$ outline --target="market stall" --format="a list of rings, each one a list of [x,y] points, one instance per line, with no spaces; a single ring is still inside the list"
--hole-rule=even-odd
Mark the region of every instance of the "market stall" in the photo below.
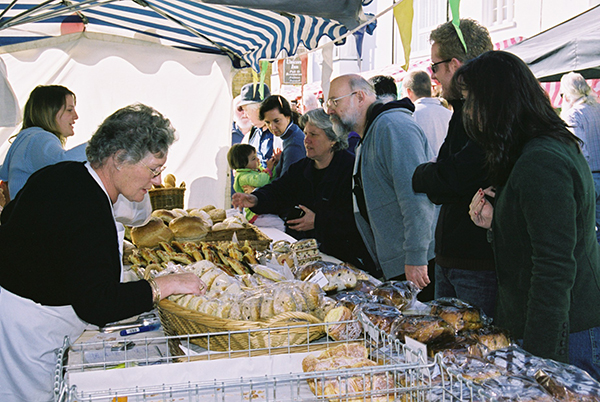
[[[68,340],[57,362],[56,397],[58,401],[131,401],[215,401],[305,401],[320,400],[431,401],[600,401],[600,385],[582,370],[572,366],[533,356],[520,348],[505,330],[495,327],[480,309],[456,299],[439,299],[424,304],[417,300],[418,289],[410,282],[382,282],[344,262],[321,255],[314,240],[296,241],[278,230],[266,229],[270,237],[245,222],[233,210],[222,212],[211,206],[198,209],[155,210],[154,214],[174,223],[183,216],[198,217],[197,226],[205,225],[211,215],[211,226],[197,240],[165,239],[141,246],[134,232],[132,236],[136,249],[128,255],[129,267],[137,277],[159,276],[173,272],[194,272],[208,285],[208,292],[202,296],[171,296],[160,303],[156,312],[162,325],[154,328],[156,317],[146,316],[124,325],[133,325],[134,329],[110,326],[99,331],[88,331],[78,340]],[[258,237],[238,240],[250,228]],[[214,232],[222,232],[214,242]]]

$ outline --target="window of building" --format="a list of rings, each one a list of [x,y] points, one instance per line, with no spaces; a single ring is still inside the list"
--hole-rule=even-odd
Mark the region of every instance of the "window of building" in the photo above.
[[[484,7],[483,10],[485,25],[491,29],[501,27],[512,26],[514,22],[514,0],[487,0],[483,2]]]

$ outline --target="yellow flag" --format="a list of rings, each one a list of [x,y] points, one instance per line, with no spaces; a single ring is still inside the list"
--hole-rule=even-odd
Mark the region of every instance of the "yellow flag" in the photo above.
[[[413,0],[403,0],[394,7],[393,12],[399,31],[404,52],[405,64],[401,67],[406,71],[408,71],[411,50],[412,30],[414,12],[413,7]]]

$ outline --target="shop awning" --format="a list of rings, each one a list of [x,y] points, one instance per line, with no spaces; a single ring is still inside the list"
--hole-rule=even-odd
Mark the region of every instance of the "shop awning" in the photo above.
[[[537,78],[541,81],[559,81],[563,74],[573,71],[579,72],[587,79],[600,78],[600,4],[556,26],[524,40],[517,44],[506,49],[508,51],[518,56],[526,62]]]
[[[73,0],[67,1],[49,0],[41,3],[30,0],[8,2],[4,0],[0,5],[0,46],[20,43],[85,28],[86,31],[104,33],[146,40],[176,47],[204,52],[228,54],[236,67],[251,66],[258,70],[259,60],[276,58],[282,52],[288,55],[295,54],[300,44],[309,49],[316,47],[320,39],[325,36],[334,40],[365,21],[361,0],[291,1],[212,0],[212,4],[190,0]]]

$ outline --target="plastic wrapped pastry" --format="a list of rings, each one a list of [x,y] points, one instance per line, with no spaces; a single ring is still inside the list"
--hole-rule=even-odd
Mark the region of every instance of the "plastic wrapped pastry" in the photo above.
[[[389,281],[383,283],[375,288],[371,293],[374,295],[382,297],[387,299],[400,310],[408,309],[413,305],[420,290],[412,281]]]

